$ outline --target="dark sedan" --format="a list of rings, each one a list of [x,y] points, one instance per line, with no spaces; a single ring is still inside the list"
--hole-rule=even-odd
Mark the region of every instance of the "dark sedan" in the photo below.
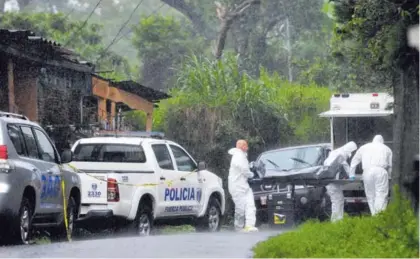
[[[268,222],[268,216],[267,201],[274,195],[286,195],[287,191],[287,184],[281,185],[263,183],[257,179],[265,178],[260,172],[259,167],[263,166],[266,173],[272,175],[278,172],[296,172],[303,169],[307,170],[308,168],[322,165],[330,150],[330,144],[326,143],[322,144],[299,146],[283,148],[267,151],[261,154],[254,163],[252,161],[250,166],[255,175],[255,177],[249,181],[251,187],[254,193],[255,202],[257,209],[257,225]],[[310,218],[317,218],[321,220],[325,220],[330,218],[331,203],[326,191],[325,187],[305,186],[296,186],[294,203],[295,211],[295,221],[300,222]]]

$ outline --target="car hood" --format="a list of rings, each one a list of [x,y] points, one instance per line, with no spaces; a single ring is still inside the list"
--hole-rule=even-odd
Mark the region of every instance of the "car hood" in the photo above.
[[[312,167],[299,168],[293,169],[286,171],[271,169],[265,170],[265,174],[263,178],[282,177],[295,177],[304,176],[308,174],[315,174],[321,169],[325,167],[323,166],[310,166]]]

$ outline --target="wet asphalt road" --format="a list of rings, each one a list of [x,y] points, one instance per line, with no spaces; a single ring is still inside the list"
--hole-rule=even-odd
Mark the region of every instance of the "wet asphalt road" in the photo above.
[[[145,237],[109,237],[102,239],[78,241],[38,245],[0,247],[0,258],[6,258],[69,257],[78,258],[87,257],[91,258],[140,257],[147,257],[186,258],[190,257],[201,258],[245,258],[251,258],[253,255],[251,248],[257,243],[279,233],[279,231],[263,230],[259,232],[251,233],[219,232],[220,233],[189,233],[181,234],[161,235]]]

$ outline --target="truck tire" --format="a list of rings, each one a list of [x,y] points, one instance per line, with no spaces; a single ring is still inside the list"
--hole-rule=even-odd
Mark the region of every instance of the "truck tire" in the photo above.
[[[215,197],[211,197],[209,201],[205,215],[202,217],[197,219],[195,226],[197,232],[216,232],[220,231],[222,218],[221,213],[221,206],[219,202]]]
[[[29,244],[32,237],[32,220],[33,210],[34,204],[30,204],[29,198],[23,197],[21,203],[19,210],[19,218],[15,220],[12,226],[11,233],[11,240],[13,244],[21,245],[24,244]]]
[[[135,219],[133,223],[132,229],[135,234],[139,236],[148,236],[152,234],[153,227],[153,223],[152,208],[147,203],[143,202],[142,201],[139,205],[138,211]]]
[[[74,229],[74,223],[77,217],[77,210],[76,203],[73,197],[70,197],[68,201],[67,207],[67,211],[68,229],[70,237],[74,236],[73,235]],[[64,219],[63,217],[63,221],[58,228],[52,230],[51,233],[51,237],[53,240],[62,241],[66,241],[67,239],[67,230],[65,224]]]

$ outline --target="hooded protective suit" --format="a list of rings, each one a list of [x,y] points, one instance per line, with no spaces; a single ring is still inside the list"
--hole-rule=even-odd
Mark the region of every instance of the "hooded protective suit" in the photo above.
[[[333,222],[343,219],[344,209],[344,197],[341,185],[337,185],[332,183],[326,186],[327,192],[330,197],[332,205],[332,209],[331,220]],[[346,160],[352,155],[350,154],[358,148],[355,142],[351,141],[343,146],[330,152],[329,156],[324,162],[324,166],[330,166],[336,159],[338,163],[342,164],[344,170],[349,176],[350,168]]]
[[[392,152],[390,148],[384,144],[383,136],[379,135],[376,135],[371,143],[361,146],[354,156],[351,162],[351,175],[354,175],[357,166],[360,162],[362,163],[364,188],[369,207],[372,215],[374,215],[385,209],[387,205],[387,200],[389,189],[389,180],[391,176],[392,164]]]
[[[235,228],[237,229],[250,228],[254,228],[256,220],[256,210],[253,193],[248,183],[248,178],[252,178],[254,175],[249,168],[249,164],[246,153],[240,149],[236,148],[231,148],[228,152],[232,157],[229,171],[228,182],[228,188],[233,200],[235,207],[235,215],[234,220]]]

